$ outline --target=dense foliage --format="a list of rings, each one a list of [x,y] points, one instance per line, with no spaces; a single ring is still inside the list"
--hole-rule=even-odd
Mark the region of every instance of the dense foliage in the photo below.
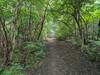
[[[85,53],[89,58],[93,60],[100,61],[100,52],[99,47],[100,49],[100,1],[98,0],[0,0],[0,69],[1,69],[0,73],[3,75],[11,75],[13,72],[19,75],[24,75],[20,73],[20,71],[17,72],[17,69],[21,69],[24,67],[32,66],[33,64],[38,63],[44,58],[45,54],[45,50],[43,40],[47,39],[52,33],[58,40],[71,40],[73,43],[74,44],[80,48],[81,48],[81,51]],[[11,65],[14,64],[16,64],[15,65]],[[18,66],[16,66],[17,63]]]

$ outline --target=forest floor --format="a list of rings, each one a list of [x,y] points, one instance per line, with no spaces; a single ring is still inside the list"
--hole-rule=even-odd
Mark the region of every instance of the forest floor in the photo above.
[[[69,41],[57,41],[54,39],[50,39],[46,44],[46,57],[44,61],[40,67],[36,70],[34,71],[36,72],[27,71],[29,72],[28,75],[100,75],[97,71],[97,70],[94,63],[90,62],[89,60],[84,57],[80,51],[80,50],[74,48],[71,42]]]

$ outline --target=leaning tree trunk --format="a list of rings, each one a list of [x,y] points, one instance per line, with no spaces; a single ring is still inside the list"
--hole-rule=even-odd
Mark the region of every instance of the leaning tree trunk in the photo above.
[[[76,8],[73,16],[77,24],[80,37],[80,42],[81,40],[80,45],[81,43],[81,48],[83,48],[84,44],[84,35],[82,23],[82,19],[80,13],[80,9],[78,7],[77,10]],[[82,52],[83,52],[83,51],[82,50]]]
[[[38,35],[37,40],[39,40],[42,33],[42,32],[44,25],[45,19],[47,14],[47,10],[49,5],[50,0],[49,0],[45,9],[44,12],[43,16],[41,17],[40,26],[39,34]]]
[[[76,14],[74,14],[74,16],[75,20],[78,26],[79,33],[80,37],[80,39],[83,39],[83,31],[82,24],[82,20],[81,20],[79,11],[78,10]]]

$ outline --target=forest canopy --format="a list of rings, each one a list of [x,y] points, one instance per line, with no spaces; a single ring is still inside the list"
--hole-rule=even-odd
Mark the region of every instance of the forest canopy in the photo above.
[[[76,45],[80,47],[81,47],[81,51],[84,52],[90,56],[90,58],[95,59],[93,60],[98,60],[100,56],[100,49],[99,51],[100,43],[100,0],[0,0],[0,72],[3,72],[8,66],[12,66],[12,64],[16,64],[13,66],[19,65],[19,69],[21,64],[22,67],[26,67],[30,65],[29,64],[33,65],[33,64],[37,63],[43,59],[45,55],[44,42],[49,36],[50,38],[50,34],[54,34],[55,37],[59,40],[69,40],[69,39]],[[91,44],[93,48],[91,50]]]

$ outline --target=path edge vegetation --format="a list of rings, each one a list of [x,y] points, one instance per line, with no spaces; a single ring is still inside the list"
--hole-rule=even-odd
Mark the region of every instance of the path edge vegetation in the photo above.
[[[100,45],[100,1],[98,0],[62,0],[64,1],[60,0],[8,0],[10,1],[4,0],[0,0],[0,73],[4,75],[8,73],[11,74],[9,73],[15,72],[16,74],[19,72],[13,70],[15,67],[15,70],[19,69],[22,67],[31,66],[35,63],[41,61],[45,56],[45,49],[43,41],[49,37],[51,35],[50,34],[54,33],[56,38],[59,40],[71,40],[72,42],[76,47],[77,48],[75,49],[80,48],[81,52],[89,58],[89,60],[97,62],[100,62],[100,49],[99,51]],[[16,67],[16,65],[18,66],[19,64],[19,67]]]

